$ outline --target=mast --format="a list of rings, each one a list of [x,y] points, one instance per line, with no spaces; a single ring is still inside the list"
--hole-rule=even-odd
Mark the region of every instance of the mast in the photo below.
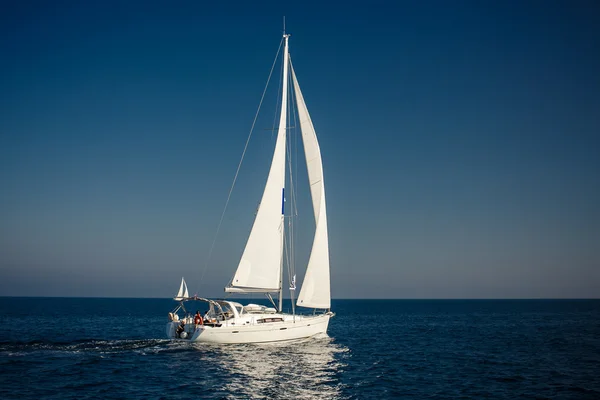
[[[288,81],[288,67],[289,63],[288,40],[290,35],[285,33],[285,21],[284,24],[284,32],[283,36],[284,40],[283,69],[282,98],[280,120],[279,126],[287,130],[287,103]],[[281,219],[281,241],[280,245],[282,250],[281,252],[280,267],[279,293],[278,304],[278,308],[279,312],[282,312],[283,295],[283,274],[284,254],[283,247],[284,249],[285,231],[285,217],[284,213],[285,209],[285,177],[282,190]],[[285,161],[284,163],[284,170],[285,168]]]

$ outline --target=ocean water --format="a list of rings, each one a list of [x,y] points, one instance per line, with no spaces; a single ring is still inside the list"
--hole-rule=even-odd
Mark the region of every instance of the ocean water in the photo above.
[[[389,398],[432,399],[513,399],[517,398],[600,399],[600,300],[334,300],[332,306],[337,315],[331,320],[328,336],[293,344],[249,345],[208,345],[174,342],[164,339],[167,314],[176,305],[171,299],[0,298],[0,399],[267,399],[276,398],[303,399],[385,399]]]

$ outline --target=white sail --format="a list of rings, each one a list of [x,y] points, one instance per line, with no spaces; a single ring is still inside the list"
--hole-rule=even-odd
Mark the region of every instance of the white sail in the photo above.
[[[286,125],[288,73],[288,38],[286,34],[285,39],[281,112],[278,133],[272,162],[262,198],[250,235],[236,272],[230,286],[224,290],[231,292],[275,292],[280,290],[281,284],[281,266],[283,251],[283,211],[285,179],[286,133]]]
[[[178,293],[174,299],[175,300],[179,301],[185,298],[187,298],[189,297],[188,290],[186,283],[183,277],[182,278],[182,279]]]
[[[316,226],[312,249],[303,283],[297,301],[298,306],[314,308],[330,308],[331,299],[330,292],[330,277],[329,254],[325,195],[321,154],[319,145],[313,125],[301,92],[293,67],[291,69],[301,130],[313,205]]]

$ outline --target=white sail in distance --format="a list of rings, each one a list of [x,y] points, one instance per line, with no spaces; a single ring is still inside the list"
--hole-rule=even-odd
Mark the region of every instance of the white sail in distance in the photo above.
[[[175,300],[179,301],[185,298],[187,298],[189,297],[187,285],[183,277],[182,278],[182,279],[178,293],[174,299]]]
[[[292,65],[291,69],[301,131],[311,191],[315,221],[315,235],[313,241],[312,249],[303,283],[296,304],[303,307],[330,309],[331,304],[330,285],[330,268],[325,193],[321,153],[315,130],[302,95],[294,70]]]
[[[239,264],[230,286],[224,289],[228,292],[278,292],[281,287],[281,265],[283,253],[283,236],[284,232],[283,211],[285,180],[287,90],[288,84],[288,66],[289,62],[288,47],[288,37],[285,35],[281,112],[277,138],[271,166],[263,194],[254,223]]]

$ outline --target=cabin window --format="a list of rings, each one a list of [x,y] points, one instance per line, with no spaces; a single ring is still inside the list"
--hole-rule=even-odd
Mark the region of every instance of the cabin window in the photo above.
[[[279,322],[283,322],[283,319],[281,318],[276,317],[274,318],[267,318],[259,319],[258,318],[257,323],[264,323]]]

